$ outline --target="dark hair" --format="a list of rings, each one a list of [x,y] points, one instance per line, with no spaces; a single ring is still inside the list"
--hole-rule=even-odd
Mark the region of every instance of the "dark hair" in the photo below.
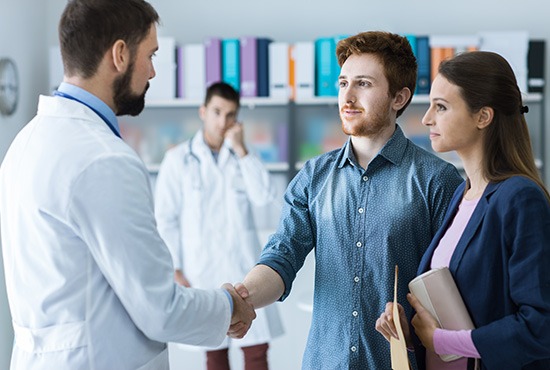
[[[213,96],[218,96],[227,100],[234,102],[239,109],[240,105],[240,96],[238,92],[230,85],[224,82],[216,82],[209,86],[207,89],[204,102],[205,107],[209,103]]]
[[[339,65],[342,66],[349,56],[353,54],[358,55],[367,53],[375,55],[380,61],[384,69],[385,75],[389,84],[389,93],[392,98],[398,93],[397,92],[406,87],[411,91],[411,97],[407,103],[397,112],[397,118],[401,115],[409,104],[416,87],[417,69],[417,63],[411,47],[406,37],[387,32],[377,31],[371,31],[360,33],[342,40],[338,44],[336,50]]]
[[[59,25],[59,38],[61,51],[65,72],[68,76],[79,75],[84,78],[88,78],[94,75],[106,51],[118,40],[125,41],[133,56],[140,42],[144,40],[148,34],[152,25],[159,22],[159,16],[153,7],[147,2],[143,0],[69,0],[63,12]]]
[[[508,62],[501,56],[492,52],[476,51],[463,53],[440,64],[439,73],[451,83],[459,87],[460,93],[471,113],[477,112],[484,107],[489,107],[493,109],[494,115],[493,121],[486,129],[483,137],[485,153],[482,165],[485,178],[492,182],[499,182],[516,175],[524,176],[536,182],[543,190],[550,202],[550,196],[541,179],[534,160],[528,128],[523,112],[522,96],[513,71]]]

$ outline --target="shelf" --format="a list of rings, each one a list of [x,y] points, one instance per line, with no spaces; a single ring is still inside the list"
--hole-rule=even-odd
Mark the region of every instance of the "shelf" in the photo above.
[[[263,162],[267,170],[271,172],[284,172],[288,171],[290,165],[286,162],[279,162],[267,163]],[[153,174],[157,174],[160,168],[160,164],[158,163],[156,164],[146,164],[146,167],[149,173]]]
[[[165,100],[156,100],[146,101],[145,108],[188,108],[199,107],[203,104],[203,100],[197,99],[190,100],[186,99],[167,99]],[[288,105],[289,101],[288,99],[279,98],[279,99],[267,97],[257,97],[253,98],[241,98],[240,100],[241,106],[249,109],[253,109],[257,106],[284,106]]]
[[[329,97],[314,97],[306,99],[300,99],[295,101],[295,105],[338,105],[338,98],[335,96],[331,96]],[[543,98],[541,93],[524,93],[523,96],[524,103],[533,102],[541,102]],[[414,95],[412,99],[411,104],[430,104],[429,95],[424,94],[420,95]]]

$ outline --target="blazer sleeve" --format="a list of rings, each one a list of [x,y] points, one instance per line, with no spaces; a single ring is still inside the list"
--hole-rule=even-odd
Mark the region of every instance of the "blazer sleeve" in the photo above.
[[[547,270],[550,265],[550,206],[543,192],[537,186],[528,186],[510,193],[508,197],[504,197],[500,200],[499,213],[502,223],[501,235],[497,234],[485,237],[505,244],[508,257],[508,266],[503,267],[508,271],[509,282],[502,289],[509,289],[510,298],[515,306],[510,309],[514,313],[474,330],[472,336],[475,345],[481,355],[482,361],[488,369],[518,369],[538,359],[550,358],[550,275]]]

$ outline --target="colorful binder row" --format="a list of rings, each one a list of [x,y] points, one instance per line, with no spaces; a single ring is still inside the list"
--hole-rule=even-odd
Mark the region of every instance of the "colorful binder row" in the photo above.
[[[200,43],[194,43],[178,46],[174,38],[159,37],[159,50],[154,61],[157,75],[151,82],[148,98],[154,100],[181,98],[191,100],[202,100],[207,86],[216,81],[225,81],[239,91],[242,97],[268,97],[295,100],[305,100],[320,96],[338,96],[338,78],[340,71],[335,52],[337,43],[345,36],[322,37],[315,40],[294,43],[280,42],[264,37],[247,36],[239,38],[227,38],[211,37]],[[418,76],[416,94],[428,94],[440,62],[460,52],[475,50],[492,50],[502,53],[514,67],[522,92],[540,92],[544,83],[544,41],[530,41],[526,32],[505,33],[499,32],[486,32],[475,35],[454,35],[450,36],[432,35],[406,35],[417,58],[418,66]],[[506,44],[503,41],[514,40]]]

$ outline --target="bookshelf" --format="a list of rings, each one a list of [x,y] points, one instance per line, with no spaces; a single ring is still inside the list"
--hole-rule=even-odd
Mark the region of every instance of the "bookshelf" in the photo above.
[[[316,97],[294,101],[262,97],[260,98],[242,98],[239,119],[245,126],[245,139],[251,150],[260,156],[270,172],[285,176],[288,182],[308,159],[331,150],[340,148],[348,137],[342,132],[338,113],[337,97]],[[146,107],[139,117],[121,117],[121,126],[126,140],[142,157],[152,175],[157,173],[165,151],[172,146],[192,137],[202,124],[198,116],[199,100],[170,99],[147,101]],[[421,147],[432,152],[427,128],[422,125],[421,120],[429,105],[429,95],[414,95],[410,105],[397,121],[407,137]],[[530,107],[526,117],[531,137],[534,154],[539,168],[544,175],[546,168],[544,161],[544,101],[542,93],[523,94],[524,103]],[[461,163],[455,153],[435,153],[444,159],[452,163],[461,171]]]

